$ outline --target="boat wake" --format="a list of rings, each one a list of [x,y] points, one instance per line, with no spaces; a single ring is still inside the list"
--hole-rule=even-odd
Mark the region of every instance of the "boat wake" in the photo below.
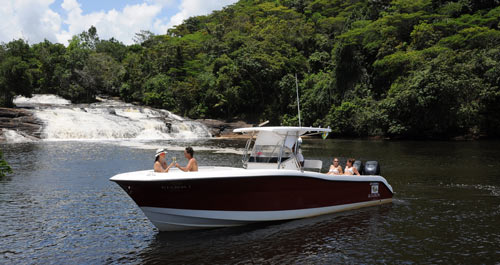
[[[394,205],[407,206],[411,205],[410,204],[410,202],[406,200],[398,198],[394,198],[392,202],[393,202]]]

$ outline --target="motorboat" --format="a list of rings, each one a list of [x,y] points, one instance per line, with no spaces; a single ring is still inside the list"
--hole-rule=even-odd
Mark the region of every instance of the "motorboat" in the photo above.
[[[322,160],[303,160],[298,147],[302,135],[328,133],[330,128],[292,127],[252,127],[235,129],[234,132],[248,135],[241,167],[199,166],[198,172],[183,172],[173,167],[168,173],[156,173],[152,170],[147,170],[124,173],[113,176],[110,180],[116,182],[134,201],[154,225],[161,231],[171,231],[238,226],[258,222],[299,219],[392,202],[393,190],[384,177],[377,175],[328,175],[320,172],[322,167]]]

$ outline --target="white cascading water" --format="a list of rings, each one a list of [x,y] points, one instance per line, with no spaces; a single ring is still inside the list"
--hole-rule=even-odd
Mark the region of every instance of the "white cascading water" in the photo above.
[[[43,140],[124,140],[128,139],[147,140],[172,139],[190,139],[211,137],[211,135],[207,127],[201,123],[185,119],[168,111],[133,105],[115,100],[100,99],[100,102],[91,104],[72,104],[66,100],[53,95],[35,95],[31,98],[17,96],[14,102],[18,107],[32,107],[35,114],[44,124],[42,135]]]
[[[14,130],[8,129],[0,129],[0,133],[4,134],[3,135],[3,137],[7,143],[20,143],[31,142],[35,140],[35,139],[30,138],[23,135]]]

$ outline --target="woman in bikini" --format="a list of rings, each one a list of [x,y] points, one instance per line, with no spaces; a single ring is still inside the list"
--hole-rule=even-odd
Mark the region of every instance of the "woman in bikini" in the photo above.
[[[326,174],[329,175],[339,175],[343,174],[343,172],[342,168],[339,164],[339,161],[337,157],[334,157],[332,161],[332,165],[330,165],[330,168],[328,173]]]
[[[173,161],[170,165],[167,165],[166,158],[167,150],[165,149],[159,148],[161,149],[158,149],[155,156],[154,171],[155,172],[163,173],[167,173],[172,166],[174,166],[174,165]]]
[[[359,176],[360,174],[357,169],[353,166],[353,164],[355,160],[354,158],[349,158],[351,159],[348,159],[346,164],[345,171],[344,175],[357,175]]]

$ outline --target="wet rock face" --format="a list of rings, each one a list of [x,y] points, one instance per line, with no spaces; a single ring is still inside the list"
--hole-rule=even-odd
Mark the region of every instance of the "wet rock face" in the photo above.
[[[11,108],[0,108],[0,129],[7,129],[15,131],[23,136],[30,138],[40,139],[42,130],[43,122],[37,119],[31,111],[25,109]],[[0,133],[0,142],[5,141],[2,133]]]
[[[4,141],[13,142],[23,142],[41,139],[48,140],[113,140],[117,139],[142,140],[194,139],[211,137],[209,130],[205,125],[174,114],[166,110],[134,105],[114,98],[98,98],[97,102],[90,104],[73,104],[69,101],[54,95],[42,94],[34,94],[32,98],[16,97],[14,102],[18,108],[12,109],[2,109],[0,116],[0,127],[3,131],[0,135]]]

